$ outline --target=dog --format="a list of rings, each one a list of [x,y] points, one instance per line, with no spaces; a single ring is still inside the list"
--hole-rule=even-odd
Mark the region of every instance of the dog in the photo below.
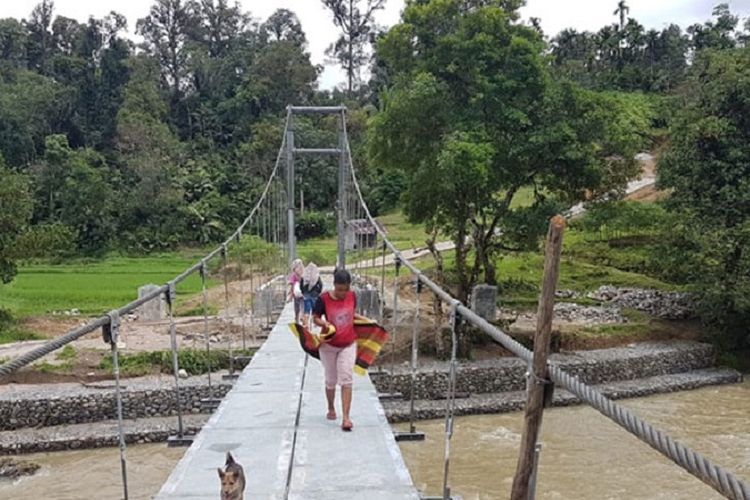
[[[245,480],[244,470],[242,466],[235,461],[231,453],[227,452],[225,470],[218,468],[218,472],[221,483],[221,500],[244,500]]]

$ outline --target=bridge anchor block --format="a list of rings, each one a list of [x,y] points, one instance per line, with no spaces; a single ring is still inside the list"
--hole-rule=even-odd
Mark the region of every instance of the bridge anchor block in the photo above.
[[[187,447],[191,446],[194,440],[195,435],[189,434],[185,434],[181,436],[179,435],[173,435],[168,437],[167,442],[168,447],[172,448],[175,447]]]
[[[426,437],[425,433],[416,431],[412,432],[394,432],[394,437],[397,442],[403,442],[424,441]]]

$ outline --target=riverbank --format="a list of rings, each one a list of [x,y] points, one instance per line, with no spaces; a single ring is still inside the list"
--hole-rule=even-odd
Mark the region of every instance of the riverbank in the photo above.
[[[11,431],[26,428],[35,428],[92,423],[116,419],[116,392],[112,383],[103,382],[94,384],[65,383],[61,384],[17,385],[13,384],[0,386],[0,431]],[[178,407],[173,378],[165,375],[127,379],[122,382],[123,415],[125,419],[141,419],[176,416]],[[231,389],[231,385],[223,382],[221,376],[227,372],[214,373],[210,390],[207,375],[190,377],[180,381],[180,398],[182,411],[186,414],[202,414],[212,410],[202,402],[207,398],[222,398]]]
[[[0,455],[112,446],[116,444],[115,390],[112,383],[13,385],[0,385]],[[554,354],[553,361],[585,382],[596,386],[613,399],[630,398],[740,382],[743,376],[734,370],[716,367],[716,353],[711,345],[693,342],[638,343],[622,348]],[[512,412],[521,408],[525,399],[525,364],[510,357],[459,364],[457,392],[462,393],[456,404],[456,414],[463,415]],[[163,442],[177,430],[177,405],[173,378],[167,375],[128,379],[123,382],[123,403],[127,441],[131,443]],[[204,397],[222,398],[232,387],[217,373],[212,376],[212,386],[209,392],[207,375],[181,380],[180,392],[186,428],[198,432],[215,406],[203,404]],[[430,361],[419,368],[416,380],[415,418],[422,420],[442,417],[448,377],[448,364]],[[411,385],[411,375],[408,366],[401,364],[383,371],[373,370],[372,378],[380,392],[399,392],[408,396]],[[400,422],[409,418],[409,401],[405,400],[383,402],[386,414],[391,422]],[[575,405],[578,401],[571,394],[558,389],[553,402],[558,406]]]
[[[673,341],[638,343],[616,348],[553,354],[550,361],[587,384],[596,386],[610,398],[619,399],[666,393],[703,387],[741,382],[743,376],[736,370],[717,367],[717,352],[713,346],[698,342]],[[456,391],[458,395],[456,413],[462,415],[511,412],[521,408],[525,400],[526,374],[527,366],[520,360],[513,357],[471,362],[460,362],[457,368]],[[417,419],[439,418],[443,415],[450,368],[448,362],[431,362],[420,366],[414,377],[415,415]],[[379,376],[375,371],[373,377],[380,392],[399,393],[406,396],[403,400],[387,401],[383,403],[388,418],[393,422],[405,421],[410,415],[410,404],[407,397],[411,394],[412,380],[411,369],[405,364],[398,364]],[[577,398],[564,390],[556,390],[553,405],[566,406],[578,404]]]
[[[591,500],[606,498],[693,500],[720,499],[717,494],[592,409],[585,406],[552,409],[546,412],[540,440],[543,446],[537,496],[544,498]],[[750,410],[750,381],[742,383],[624,401],[624,405],[668,433],[750,481],[750,427],[746,424]],[[468,416],[456,418],[451,448],[451,473],[449,482],[454,494],[468,500],[508,498],[517,456],[523,418],[518,412],[501,415]],[[121,493],[119,454],[115,448],[23,455],[19,460],[33,462],[41,467],[37,473],[14,481],[0,479],[0,498],[49,498],[50,490],[58,500],[77,500],[81,498],[118,498]],[[438,494],[442,488],[444,419],[419,422],[418,429],[426,434],[425,442],[403,442],[400,447],[415,484],[425,494]],[[170,448],[162,444],[129,445],[127,453],[129,474],[139,479],[130,483],[130,498],[146,500],[156,494],[186,449]],[[408,424],[396,424],[396,430],[408,430]]]
[[[720,368],[710,368],[685,373],[657,376],[604,384],[593,386],[611,400],[629,399],[692,390],[712,386],[735,384],[743,381],[742,375],[732,369]],[[469,395],[455,400],[455,415],[460,416],[509,413],[521,410],[526,402],[526,393],[522,391],[507,392]],[[445,400],[416,400],[415,405],[415,420],[429,420],[442,418],[445,414]],[[410,402],[405,401],[384,401],[383,406],[390,422],[397,423],[410,421]],[[557,389],[553,395],[552,406],[561,407],[580,405],[581,401],[577,397],[565,390]]]

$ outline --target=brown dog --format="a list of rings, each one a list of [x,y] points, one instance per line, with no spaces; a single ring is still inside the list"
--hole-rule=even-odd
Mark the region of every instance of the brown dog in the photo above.
[[[221,500],[244,500],[245,479],[243,467],[235,461],[231,453],[227,452],[225,471],[218,467],[218,472],[221,482]]]

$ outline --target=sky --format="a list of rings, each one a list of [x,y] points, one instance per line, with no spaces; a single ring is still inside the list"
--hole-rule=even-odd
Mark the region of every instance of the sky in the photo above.
[[[340,69],[326,61],[325,50],[338,36],[330,15],[318,0],[239,0],[242,7],[258,20],[265,20],[276,8],[286,8],[296,12],[309,39],[309,49],[314,63],[325,67],[320,79],[320,88],[329,89],[344,82],[346,76]],[[523,18],[538,17],[546,34],[553,35],[565,28],[572,27],[581,30],[597,30],[604,25],[617,20],[613,14],[617,4],[616,0],[528,0],[522,11]],[[684,27],[709,19],[713,6],[722,1],[729,3],[732,11],[743,18],[750,17],[750,0],[629,0],[630,14],[647,28],[660,28],[672,21]],[[55,0],[56,13],[85,22],[89,16],[102,17],[114,9],[127,17],[130,31],[134,31],[136,21],[147,14],[153,0]],[[27,17],[38,0],[0,0],[0,18],[8,17],[23,18]],[[378,13],[377,22],[385,27],[398,23],[404,0],[388,0],[386,9]]]

